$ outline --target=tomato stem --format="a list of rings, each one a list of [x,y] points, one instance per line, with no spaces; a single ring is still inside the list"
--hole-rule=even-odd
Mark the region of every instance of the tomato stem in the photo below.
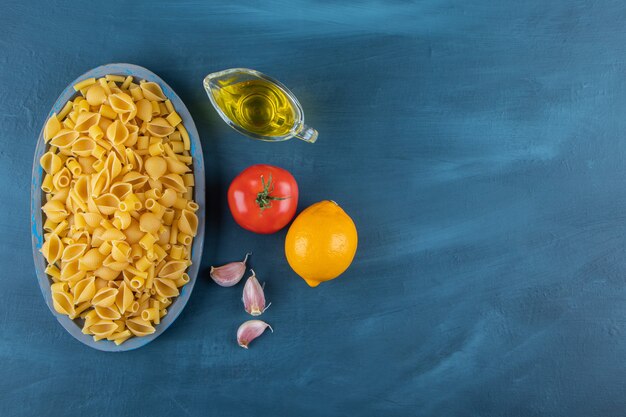
[[[263,187],[263,190],[257,194],[257,197],[255,201],[262,211],[272,207],[272,201],[277,200],[282,200],[289,199],[291,196],[281,197],[277,197],[269,195],[274,191],[274,185],[272,181],[272,175],[270,172],[269,181],[266,183],[263,175],[261,175],[261,179]]]

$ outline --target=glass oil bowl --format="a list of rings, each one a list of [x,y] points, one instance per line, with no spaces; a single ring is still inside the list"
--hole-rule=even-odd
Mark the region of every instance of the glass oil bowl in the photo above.
[[[301,105],[291,91],[278,81],[257,71],[243,68],[235,68],[209,74],[204,78],[203,85],[212,104],[220,116],[230,127],[251,138],[271,142],[285,141],[294,137],[313,144],[318,139],[318,132],[304,123],[304,115]]]

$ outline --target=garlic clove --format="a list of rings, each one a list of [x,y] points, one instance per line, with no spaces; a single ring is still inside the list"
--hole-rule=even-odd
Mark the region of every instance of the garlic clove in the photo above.
[[[253,316],[260,316],[271,304],[266,306],[265,303],[264,290],[257,279],[254,271],[250,270],[252,274],[247,280],[243,290],[243,296],[242,298],[246,312],[247,312]]]
[[[260,336],[268,327],[273,333],[273,330],[271,326],[263,321],[259,320],[249,320],[240,325],[237,332],[237,341],[240,347],[247,349],[250,342]]]
[[[233,262],[217,267],[211,267],[210,274],[211,278],[219,285],[223,287],[230,287],[236,285],[242,278],[245,273],[246,268],[246,264],[248,257],[252,253],[247,253],[243,261],[239,262]]]

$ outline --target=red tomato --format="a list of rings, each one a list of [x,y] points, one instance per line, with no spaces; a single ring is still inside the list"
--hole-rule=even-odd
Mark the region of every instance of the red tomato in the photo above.
[[[295,179],[288,171],[275,166],[260,164],[249,167],[240,173],[232,182],[228,191],[228,202],[230,210],[236,222],[242,227],[255,233],[270,234],[280,230],[289,223],[295,214],[298,202],[298,187]]]

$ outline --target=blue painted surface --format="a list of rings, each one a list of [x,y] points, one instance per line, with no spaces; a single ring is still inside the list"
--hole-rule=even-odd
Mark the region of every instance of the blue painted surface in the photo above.
[[[626,5],[620,1],[490,1],[360,2],[347,6],[332,1],[256,2],[83,2],[76,6],[34,0],[29,2],[4,2],[0,14],[0,211],[0,282],[0,409],[3,416],[55,415],[128,416],[144,415],[217,416],[623,416],[626,412],[626,261],[626,168],[626,80]],[[141,349],[121,354],[100,353],[73,340],[49,313],[38,289],[30,252],[29,204],[30,172],[36,137],[53,102],[69,81],[90,68],[108,62],[132,62],[156,72],[183,98],[196,122],[205,154],[208,213],[202,272],[186,309],[164,335]],[[230,217],[224,197],[230,179],[253,162],[276,164],[292,171],[300,183],[301,209],[321,199],[336,199],[353,217],[360,231],[360,247],[354,264],[342,278],[311,290],[289,270],[281,252],[285,232],[261,237],[238,228]],[[238,66],[255,68],[284,82],[300,99],[310,124],[321,132],[318,143],[257,143],[226,127],[212,109],[200,83],[209,72]],[[241,287],[220,289],[207,278],[209,266],[240,258],[248,250],[254,251],[251,264],[266,287],[272,306],[262,317],[275,328],[244,351],[233,342],[237,327],[246,317],[239,303]]]

